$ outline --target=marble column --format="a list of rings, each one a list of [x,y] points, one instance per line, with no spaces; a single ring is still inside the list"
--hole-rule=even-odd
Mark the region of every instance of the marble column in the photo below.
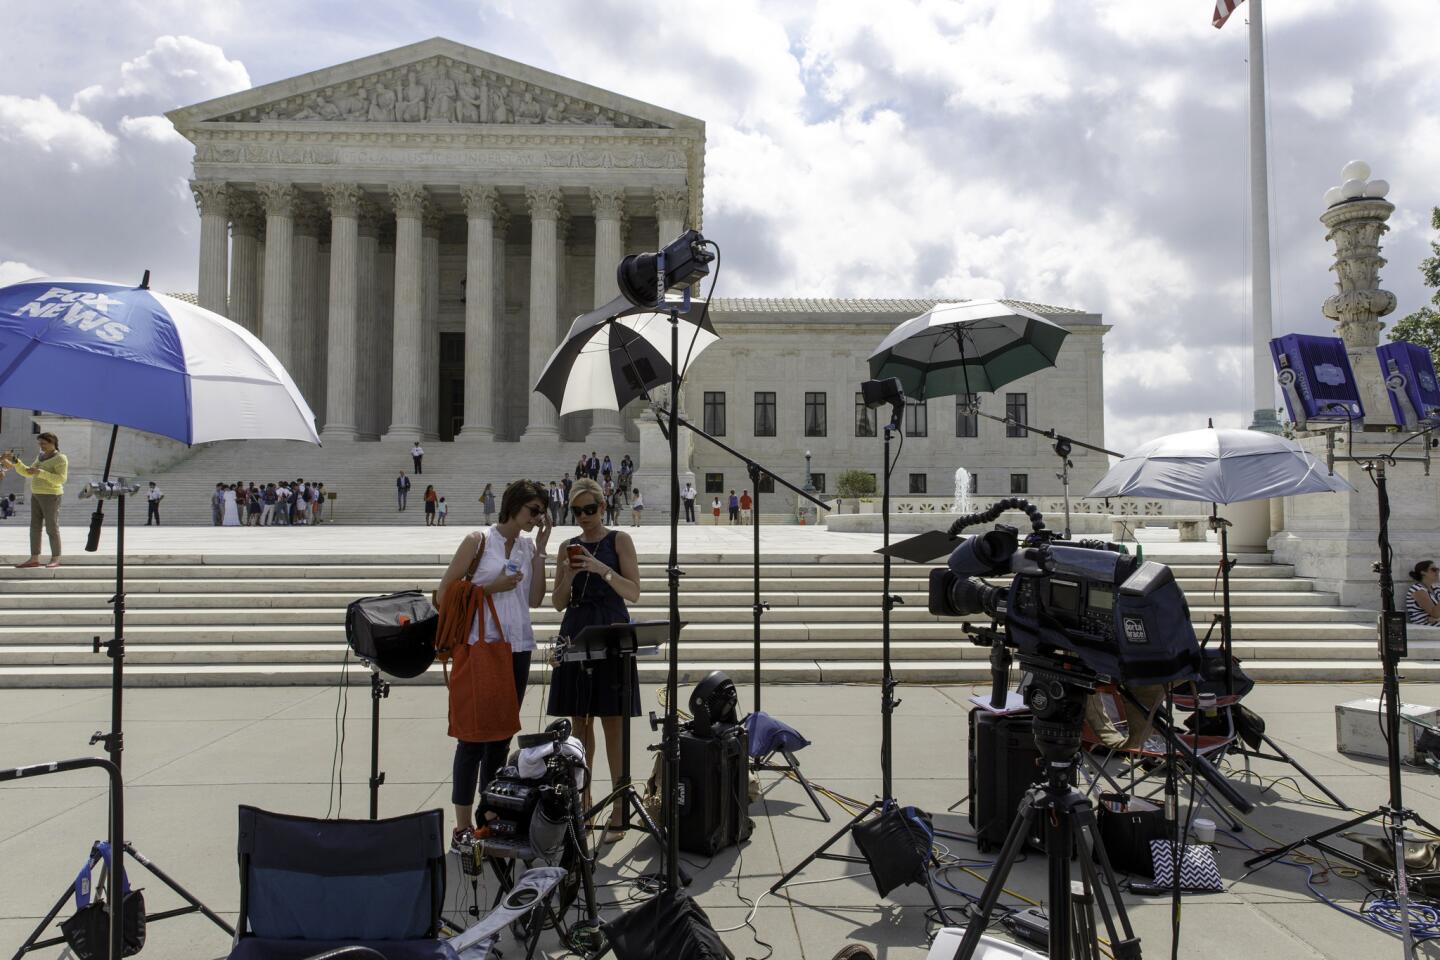
[[[556,224],[556,262],[555,277],[556,321],[553,342],[558,345],[567,332],[573,319],[566,296],[568,280],[569,246],[573,225],[571,218],[563,212]],[[585,437],[588,414],[580,411],[559,418],[559,434],[562,441],[580,441]]]
[[[465,361],[464,424],[457,439],[489,441],[495,438],[492,374],[487,362],[498,346],[496,313],[495,236],[498,202],[498,194],[493,186],[472,185],[462,189],[462,196],[467,222],[465,317]]]
[[[266,244],[266,224],[267,220],[263,202],[257,195],[258,223],[255,248],[255,325],[253,331],[257,337],[263,337],[263,325],[265,282]]]
[[[257,251],[259,234],[262,228],[260,209],[252,196],[232,192],[228,204],[231,225],[231,249],[228,318],[253,333],[257,333],[259,328],[259,277]]]
[[[427,207],[423,221],[422,244],[422,351],[421,356],[422,398],[422,437],[427,442],[439,442],[439,406],[440,382],[438,369],[439,353],[439,321],[440,277],[439,255],[440,235],[444,220],[444,212],[437,207]]]
[[[530,303],[530,336],[528,376],[521,386],[528,396],[528,422],[521,439],[527,441],[559,441],[558,411],[550,400],[532,390],[555,346],[557,318],[556,280],[557,260],[557,222],[563,213],[563,199],[559,187],[548,185],[525,190],[531,221]]]
[[[617,267],[624,254],[623,239],[625,193],[623,187],[591,188],[595,227],[593,296],[593,306],[598,307],[610,302],[619,292],[616,277]],[[619,411],[596,410],[587,443],[597,449],[613,450],[626,442]]]
[[[357,208],[357,347],[355,397],[357,440],[378,440],[388,420],[383,411],[388,392],[381,371],[390,347],[389,338],[383,335],[382,321],[381,282],[382,269],[379,255],[380,235],[386,215],[375,203],[362,199]]]
[[[654,192],[658,232],[658,244],[662,248],[675,239],[683,232],[688,219],[689,203],[688,190],[678,188],[657,188]]]
[[[327,420],[327,410],[328,406],[326,356],[328,344],[329,267],[331,250],[328,212],[323,218],[317,250],[317,282],[315,286],[315,309],[313,325],[314,337],[314,346],[310,353],[310,373],[313,395],[311,406],[316,418],[317,429],[322,431]]]
[[[292,278],[294,270],[294,208],[298,193],[291,184],[273,182],[263,182],[257,185],[266,213],[266,230],[261,333],[262,339],[285,368],[293,374],[292,330],[294,305],[292,294]]]
[[[422,429],[423,386],[421,366],[423,354],[423,217],[427,199],[425,188],[418,184],[400,184],[389,187],[396,214],[395,279],[392,352],[392,404],[389,428],[383,439],[411,443],[420,438]]]
[[[319,235],[324,225],[323,214],[312,201],[302,198],[296,202],[293,216],[294,230],[292,241],[293,260],[291,301],[292,311],[290,342],[292,364],[289,368],[292,377],[313,410],[315,406],[316,387],[313,376],[314,360],[320,346],[317,341],[319,322],[318,314],[319,271]]]
[[[228,247],[228,185],[222,181],[191,181],[190,185],[201,219],[198,289],[199,306],[228,317],[227,289],[229,252]]]
[[[492,271],[494,278],[494,316],[497,339],[491,342],[488,361],[489,379],[489,390],[497,435],[513,439],[513,434],[507,430],[511,420],[507,414],[505,385],[506,375],[512,368],[505,365],[504,350],[505,344],[513,342],[516,338],[506,335],[507,240],[511,214],[502,201],[497,208],[494,222]]]
[[[342,438],[354,439],[358,432],[357,399],[359,316],[359,208],[363,193],[356,184],[330,184],[323,188],[331,215],[331,240],[327,345],[326,406],[327,414],[323,438],[327,440]]]

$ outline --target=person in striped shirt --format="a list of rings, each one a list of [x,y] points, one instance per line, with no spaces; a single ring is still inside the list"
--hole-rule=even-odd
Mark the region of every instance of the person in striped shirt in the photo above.
[[[1425,625],[1440,625],[1440,569],[1432,560],[1421,560],[1409,573],[1413,582],[1406,592],[1405,610],[1408,622]]]

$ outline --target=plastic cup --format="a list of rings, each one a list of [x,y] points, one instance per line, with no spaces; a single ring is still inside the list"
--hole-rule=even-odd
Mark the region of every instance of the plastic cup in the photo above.
[[[1214,842],[1216,834],[1216,825],[1212,820],[1203,818],[1197,818],[1192,823],[1193,832],[1197,840],[1202,843],[1210,843]]]

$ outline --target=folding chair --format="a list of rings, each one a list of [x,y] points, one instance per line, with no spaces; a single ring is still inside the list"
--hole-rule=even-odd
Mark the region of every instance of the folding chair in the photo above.
[[[323,820],[272,813],[242,804],[239,809],[240,905],[236,941],[228,960],[308,960],[340,950],[339,956],[391,960],[487,960],[504,927],[548,899],[565,871],[551,868],[532,871],[489,916],[454,938],[439,939],[445,880],[443,818],[439,809],[385,820]]]
[[[792,727],[763,711],[758,711],[746,717],[747,739],[747,750],[751,760],[751,768],[755,771],[778,772],[792,775],[802,787],[825,822],[829,822],[830,818],[813,787],[801,772],[795,752],[811,744]],[[774,760],[777,754],[784,759],[783,764]]]
[[[1122,696],[1118,688],[1112,685],[1102,685],[1096,688],[1096,697],[1087,710],[1087,719],[1082,735],[1081,771],[1090,782],[1089,793],[1103,781],[1112,791],[1150,800],[1162,791],[1168,766],[1173,762],[1176,781],[1183,783],[1190,773],[1185,755],[1177,752],[1173,759],[1162,738],[1150,736],[1161,701],[1157,696],[1145,714]],[[1175,739],[1199,757],[1215,762],[1236,740],[1236,733],[1231,722],[1223,735],[1199,735],[1175,731]],[[1204,779],[1195,777],[1195,791],[1198,802],[1210,807],[1233,830],[1240,831],[1240,825],[1216,799]],[[1117,757],[1122,761],[1121,769],[1112,774],[1108,764]]]

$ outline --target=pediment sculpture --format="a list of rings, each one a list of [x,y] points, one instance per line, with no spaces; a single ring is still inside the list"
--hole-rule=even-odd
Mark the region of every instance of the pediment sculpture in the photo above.
[[[223,122],[303,121],[579,125],[659,129],[660,124],[446,57],[433,58],[214,118]]]

